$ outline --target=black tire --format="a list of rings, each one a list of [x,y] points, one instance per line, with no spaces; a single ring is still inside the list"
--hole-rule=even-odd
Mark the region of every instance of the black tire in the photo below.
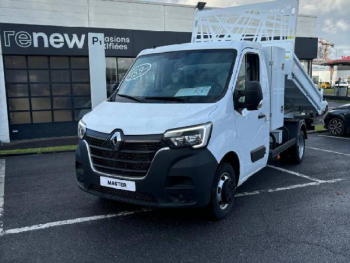
[[[298,164],[302,163],[305,153],[305,136],[303,132],[301,131],[297,139],[297,144],[290,149],[290,156],[292,164]]]
[[[282,153],[281,152],[281,157],[280,161],[281,163],[298,164],[302,163],[305,153],[305,136],[304,132],[300,131],[300,133],[297,139],[297,144],[293,146],[287,150]]]
[[[327,127],[330,134],[336,136],[343,136],[345,133],[345,126],[344,121],[339,118],[332,118],[329,122]]]
[[[213,183],[212,189],[210,209],[210,212],[214,219],[222,219],[226,217],[230,212],[233,206],[234,200],[234,196],[236,188],[236,179],[234,171],[232,165],[225,163],[220,165],[216,172]],[[221,196],[221,200],[219,200],[219,195]],[[219,187],[221,184],[221,188]]]

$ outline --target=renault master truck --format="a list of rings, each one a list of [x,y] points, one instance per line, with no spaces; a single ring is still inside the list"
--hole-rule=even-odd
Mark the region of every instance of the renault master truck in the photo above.
[[[212,214],[219,219],[225,217],[232,208],[236,189],[250,177],[266,166],[269,159],[279,158],[296,164],[302,163],[305,153],[305,141],[307,134],[305,119],[324,113],[327,104],[323,99],[323,91],[318,89],[305,71],[294,53],[296,22],[298,7],[298,0],[283,0],[268,3],[196,12],[191,43],[159,47],[145,50],[140,53],[113,95],[82,118],[78,125],[79,144],[76,153],[76,173],[78,186],[83,190],[94,195],[119,201],[153,207],[209,207]]]

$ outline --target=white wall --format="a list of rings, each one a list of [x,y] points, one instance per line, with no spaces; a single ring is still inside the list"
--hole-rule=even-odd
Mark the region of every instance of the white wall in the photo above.
[[[49,25],[79,27],[93,27],[162,31],[191,32],[192,30],[195,6],[151,2],[123,0],[0,0],[0,23],[13,23],[26,24]],[[298,19],[297,34],[298,37],[316,37],[316,16],[311,16],[299,15]]]
[[[21,1],[19,0],[0,0],[0,23],[13,23],[26,24],[49,25],[79,27],[93,27],[108,28],[131,29],[162,31],[168,31],[191,32],[195,6],[177,5],[148,2],[143,2],[123,0],[30,0]]]
[[[87,0],[27,0],[23,1],[19,0],[0,0],[0,23],[36,24],[41,25],[56,25],[60,26],[83,27],[88,26],[88,9]]]

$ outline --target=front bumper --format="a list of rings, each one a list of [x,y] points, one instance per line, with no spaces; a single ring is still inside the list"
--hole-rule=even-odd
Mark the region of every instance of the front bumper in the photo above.
[[[83,190],[87,192],[101,197],[134,204],[158,207],[203,207],[210,203],[212,183],[218,164],[216,160],[207,148],[199,149],[184,148],[182,149],[161,149],[155,156],[146,176],[142,178],[136,178],[134,179],[110,175],[109,177],[125,180],[134,181],[136,185],[136,192],[121,190],[100,186],[100,176],[107,176],[94,170],[90,161],[88,146],[85,141],[80,139],[76,153],[76,173],[78,186]]]

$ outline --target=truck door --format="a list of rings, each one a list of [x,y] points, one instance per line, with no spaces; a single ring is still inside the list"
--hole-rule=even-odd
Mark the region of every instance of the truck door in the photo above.
[[[268,122],[269,114],[269,98],[267,74],[258,52],[255,53],[250,51],[242,55],[241,63],[235,87],[235,89],[244,90],[248,81],[259,81],[261,85],[263,94],[263,99],[258,110],[254,110],[250,111],[246,109],[235,109],[235,119],[237,130],[237,143],[239,144],[238,149],[241,162],[241,175],[243,180],[260,169],[266,166],[268,157],[269,131],[269,126]]]

